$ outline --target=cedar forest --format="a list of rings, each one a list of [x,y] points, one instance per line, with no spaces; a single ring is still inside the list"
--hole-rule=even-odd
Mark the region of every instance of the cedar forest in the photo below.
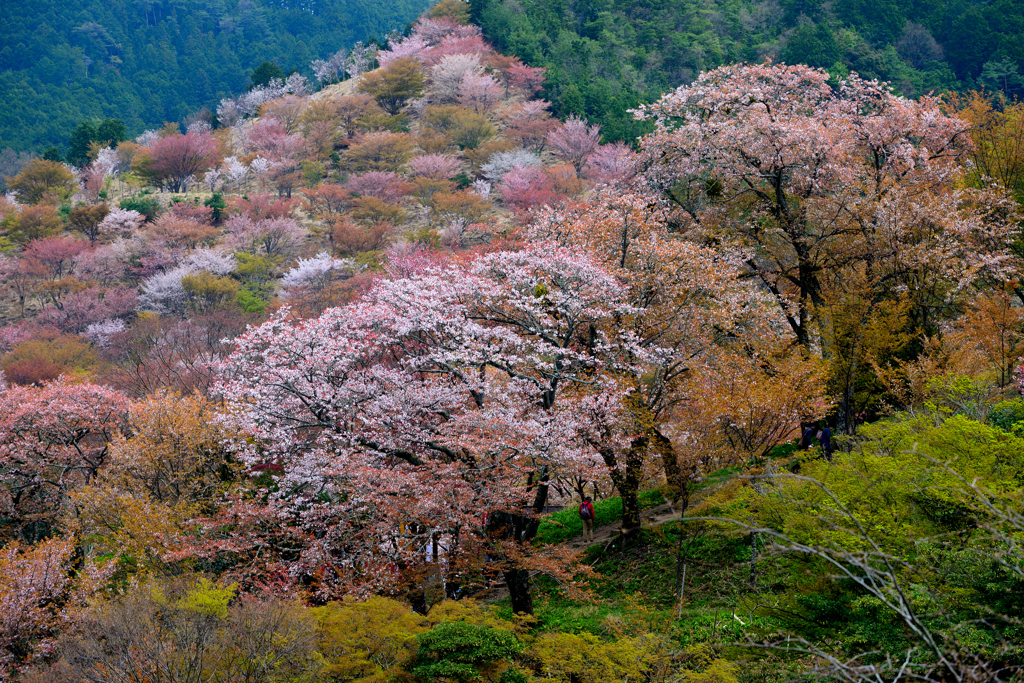
[[[0,49],[9,106],[1,121],[5,196],[0,197],[0,680],[46,683],[362,682],[761,683],[780,681],[1024,681],[1024,238],[1024,118],[1020,10],[1014,3],[735,2],[458,0],[325,9],[330,3],[181,3],[142,2],[143,26],[110,35],[123,6],[75,29],[86,47],[47,46],[92,67],[93,85],[37,78],[60,60],[29,64],[24,50]],[[10,26],[28,26],[34,12],[63,27],[70,9],[24,3]],[[190,55],[153,78],[151,48]],[[223,58],[214,65],[198,46],[209,30]],[[373,38],[425,11],[404,30]]]

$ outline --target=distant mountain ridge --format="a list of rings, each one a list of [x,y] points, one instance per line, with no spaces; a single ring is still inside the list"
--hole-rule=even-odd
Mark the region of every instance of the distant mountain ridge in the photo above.
[[[285,70],[308,71],[310,62],[357,42],[403,29],[432,3],[426,0],[170,0],[14,0],[5,4],[0,24],[0,92],[5,93],[0,115],[0,148],[41,151],[51,145],[65,143],[74,127],[84,119],[122,118],[131,134],[171,121],[178,121],[203,106],[214,108],[220,98],[245,90],[251,70],[268,59]]]

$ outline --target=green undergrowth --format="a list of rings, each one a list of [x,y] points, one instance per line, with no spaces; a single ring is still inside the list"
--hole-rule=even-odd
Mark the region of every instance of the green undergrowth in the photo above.
[[[535,540],[541,544],[561,543],[581,535],[583,531],[582,521],[578,514],[578,502],[568,508],[548,515],[542,520]],[[622,502],[620,496],[594,501],[595,527],[607,526],[622,518]],[[692,488],[694,492],[721,484],[741,471],[739,467],[726,467],[710,474]],[[652,489],[639,494],[640,509],[649,509],[664,504],[666,500],[663,489]],[[784,457],[798,448],[794,445],[786,444],[773,450],[769,457]]]
[[[541,522],[536,538],[537,542],[543,544],[562,543],[583,533],[583,525],[578,513],[578,505],[574,504],[570,507],[546,516]],[[595,526],[605,526],[613,523],[622,517],[622,502],[620,497],[612,497],[594,502]],[[656,489],[640,493],[640,505],[644,509],[655,507],[664,503],[665,499],[661,491]]]

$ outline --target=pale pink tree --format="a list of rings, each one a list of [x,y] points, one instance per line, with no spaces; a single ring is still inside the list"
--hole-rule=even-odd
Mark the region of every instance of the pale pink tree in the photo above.
[[[443,57],[440,62],[431,68],[430,94],[441,102],[453,102],[458,100],[463,79],[467,74],[477,72],[480,67],[480,56],[473,54],[455,54]]]
[[[576,169],[577,173],[581,172],[587,157],[597,149],[600,137],[600,127],[596,125],[590,126],[585,119],[572,115],[560,126],[551,131],[546,138],[548,144],[555,155],[570,164]]]
[[[98,229],[101,235],[113,237],[126,237],[135,233],[141,226],[145,219],[143,215],[137,211],[114,208],[104,218],[100,223]]]
[[[427,154],[414,157],[408,164],[408,170],[412,176],[441,180],[449,179],[457,173],[461,166],[461,161],[456,157],[445,154]]]
[[[88,326],[102,320],[123,317],[133,312],[137,305],[137,294],[134,288],[115,287],[90,287],[84,290],[70,293],[62,297],[60,307],[49,308],[40,313],[36,320],[41,324],[52,325],[64,332],[75,334],[83,333]]]
[[[554,191],[553,182],[540,166],[524,166],[514,167],[502,176],[497,188],[505,204],[519,211],[527,210],[533,207],[545,204],[553,204],[561,197]]]
[[[271,498],[279,514],[306,528],[310,540],[292,572],[337,576],[340,583],[378,585],[395,577],[381,567],[416,564],[433,537],[444,535],[453,557],[506,557],[512,545],[518,548],[512,559],[500,561],[517,612],[532,612],[526,565],[531,522],[520,513],[524,508],[543,509],[550,477],[596,465],[594,448],[576,435],[581,396],[614,412],[621,398],[612,376],[640,372],[635,360],[644,354],[632,342],[605,335],[615,317],[633,312],[622,300],[622,285],[584,255],[552,244],[538,244],[522,252],[498,252],[477,258],[467,266],[429,269],[407,279],[382,280],[355,305],[325,311],[318,319],[292,322],[283,314],[238,338],[219,390],[227,398],[229,418],[253,439],[254,449],[241,455],[252,467],[281,471],[279,493]]]
[[[490,75],[471,71],[467,71],[462,77],[459,89],[459,101],[463,106],[471,108],[478,113],[489,111],[502,99],[502,89],[498,82]]]
[[[391,279],[401,279],[423,274],[431,270],[440,268],[445,265],[446,260],[443,254],[419,242],[399,242],[388,246],[384,253],[383,269]]]
[[[89,384],[72,384],[61,379],[40,387],[0,387],[0,494],[6,498],[7,516],[12,517],[21,525],[27,525],[23,532],[24,537],[46,537],[56,528],[63,516],[70,513],[68,494],[74,489],[91,481],[97,474],[105,461],[108,443],[116,432],[127,430],[128,398],[108,388]]]
[[[558,121],[553,118],[548,110],[549,104],[542,100],[530,100],[521,103],[503,112],[502,117],[506,125],[503,132],[505,136],[518,141],[525,147],[539,153],[544,149],[547,135],[558,125]]]
[[[593,181],[609,185],[613,185],[629,180],[634,176],[636,168],[636,155],[625,143],[618,142],[609,144],[599,145],[596,150],[586,157],[584,172],[585,177]]]
[[[369,171],[364,173],[350,176],[347,187],[351,192],[356,193],[360,196],[366,196],[375,197],[387,202],[397,202],[406,197],[413,188],[410,184],[395,173],[388,171]]]
[[[826,71],[807,67],[764,64],[721,67],[641,108],[639,116],[654,123],[655,131],[640,141],[644,180],[682,211],[698,230],[711,229],[745,251],[748,271],[770,291],[801,345],[816,350],[828,336],[827,311],[832,299],[859,297],[873,303],[886,298],[881,292],[904,291],[931,312],[933,305],[948,306],[949,300],[929,301],[927,292],[964,292],[972,283],[991,278],[1000,282],[1015,277],[1015,262],[1006,245],[1017,232],[1012,204],[996,192],[968,190],[960,183],[971,144],[968,123],[947,115],[939,98],[927,96],[915,101],[894,95],[886,86],[851,76],[834,88]]]
[[[278,218],[252,219],[245,215],[234,215],[225,222],[227,233],[225,242],[229,247],[255,255],[262,255],[276,261],[286,259],[294,254],[301,245],[305,237],[305,230],[292,218]]]
[[[304,143],[300,135],[288,133],[286,125],[274,117],[262,117],[245,131],[244,149],[250,153],[256,153],[275,164],[293,164],[296,156],[301,150]]]

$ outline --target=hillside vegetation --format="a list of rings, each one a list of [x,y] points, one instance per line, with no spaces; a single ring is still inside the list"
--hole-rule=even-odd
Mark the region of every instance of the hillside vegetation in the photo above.
[[[606,140],[630,140],[643,131],[627,113],[639,102],[649,102],[681,83],[690,82],[698,73],[734,62],[758,63],[766,59],[825,68],[838,78],[854,70],[863,77],[891,82],[897,91],[914,98],[924,93],[981,88],[1004,90],[1009,97],[1024,95],[1024,81],[1020,76],[1024,50],[1020,38],[1024,25],[1024,8],[1010,0],[988,3],[843,0],[829,3],[797,0],[678,2],[670,0],[472,0],[473,19],[500,51],[518,56],[531,65],[548,67],[546,92],[561,117],[574,112],[602,125]]]
[[[215,108],[135,132],[114,116],[76,125],[66,154],[13,155],[0,208],[0,679],[28,683],[474,683],[774,683],[782,681],[1024,681],[1024,517],[1024,105],[991,90],[905,97],[876,81],[800,64],[730,64],[665,81],[666,93],[632,112],[628,144],[585,115],[552,115],[561,65],[538,66],[494,48],[462,0],[441,0],[385,45],[358,44],[312,63],[313,79],[261,63],[250,86],[219,98]]]
[[[109,118],[121,119],[133,134],[168,121],[179,121],[203,107],[214,109],[221,98],[244,91],[249,85],[251,72],[267,60],[286,72],[296,69],[308,76],[310,63],[371,37],[381,38],[391,31],[403,29],[428,6],[426,0],[381,3],[352,0],[231,0],[83,1],[71,2],[17,0],[5,3],[0,54],[0,87],[6,104],[0,114],[0,147],[41,152],[53,145],[64,145],[78,123]]]

